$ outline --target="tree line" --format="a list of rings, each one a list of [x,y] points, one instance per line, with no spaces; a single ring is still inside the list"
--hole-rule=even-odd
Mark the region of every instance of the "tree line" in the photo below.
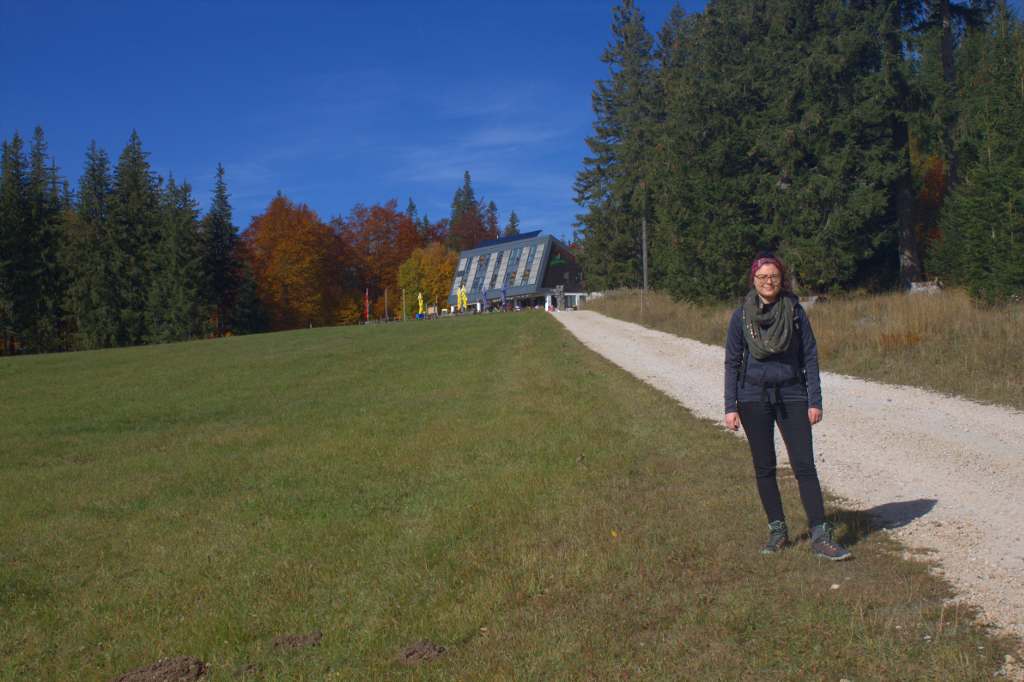
[[[242,232],[235,226],[223,166],[215,170],[212,204],[204,216],[187,180],[179,182],[170,174],[166,181],[153,172],[138,135],[134,131],[116,164],[94,142],[87,151],[83,172],[75,189],[61,173],[48,148],[42,129],[37,127],[27,149],[18,133],[3,141],[0,162],[0,355],[117,347],[358,322],[370,307],[373,318],[402,314],[399,286],[416,286],[432,301],[453,278],[458,251],[501,235],[496,204],[476,198],[468,170],[453,199],[451,216],[434,222],[419,214],[411,198],[405,212],[398,211],[396,199],[369,207],[358,205],[347,215],[324,222],[314,211],[279,194]],[[503,234],[518,234],[518,218],[513,210]]]
[[[677,4],[656,36],[650,34],[634,0],[626,0],[614,9],[613,36],[601,58],[611,74],[593,90],[594,132],[575,184],[580,258],[594,289],[647,285],[667,290],[676,298],[697,301],[730,299],[746,290],[747,267],[754,252],[765,249],[779,252],[806,290],[890,289],[937,276],[989,300],[1024,294],[1024,232],[1019,214],[1024,188],[1024,39],[1020,18],[1005,0],[710,0],[704,12],[687,15]]]

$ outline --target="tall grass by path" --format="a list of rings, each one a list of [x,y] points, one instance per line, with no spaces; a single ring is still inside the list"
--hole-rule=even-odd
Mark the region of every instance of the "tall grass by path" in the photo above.
[[[833,299],[806,309],[818,344],[820,364],[824,370],[890,383],[917,386],[978,401],[1024,409],[1024,304],[991,306],[977,302],[961,290],[947,290],[937,295],[896,293]],[[676,303],[665,292],[646,292],[641,316],[639,291],[621,289],[587,301],[582,307],[619,319],[715,345],[724,346],[728,324],[736,304],[701,307],[685,302]]]
[[[755,553],[765,531],[745,446],[583,347],[547,314],[525,313],[354,328],[321,329],[162,346],[0,360],[4,398],[0,426],[0,680],[105,680],[166,656],[193,655],[213,664],[213,680],[226,680],[243,663],[260,663],[266,680],[621,680],[989,679],[1012,643],[987,636],[963,609],[942,608],[949,589],[919,564],[904,562],[861,515],[830,511],[858,560],[827,566],[809,556],[806,542],[770,560]],[[400,648],[425,637],[450,649],[436,664],[410,669],[391,661]],[[273,649],[274,636],[316,630],[325,634],[319,647],[291,653]],[[782,492],[796,522],[800,508],[795,484],[786,478]]]

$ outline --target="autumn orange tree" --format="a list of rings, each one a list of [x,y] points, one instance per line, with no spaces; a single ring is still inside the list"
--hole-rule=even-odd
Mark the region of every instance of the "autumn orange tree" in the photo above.
[[[383,205],[378,204],[368,207],[358,203],[346,218],[334,218],[330,224],[346,246],[354,278],[362,290],[368,290],[372,309],[371,316],[384,316],[385,289],[388,291],[388,316],[397,316],[401,310],[401,296],[398,284],[398,269],[410,256],[414,250],[423,246],[422,236],[410,214],[397,211],[397,201],[393,199]]]
[[[273,330],[336,324],[340,321],[340,307],[343,298],[342,283],[344,279],[346,262],[344,246],[333,229],[320,219],[317,213],[304,204],[296,204],[280,194],[268,206],[264,213],[254,217],[242,235],[245,257],[252,265],[257,283],[257,290],[269,313]]]
[[[400,266],[398,273],[398,283],[414,301],[418,292],[423,292],[425,303],[433,304],[436,299],[442,306],[446,303],[458,264],[459,252],[448,249],[440,242],[434,242],[423,248],[414,250],[407,261]],[[410,311],[415,310],[410,305]]]

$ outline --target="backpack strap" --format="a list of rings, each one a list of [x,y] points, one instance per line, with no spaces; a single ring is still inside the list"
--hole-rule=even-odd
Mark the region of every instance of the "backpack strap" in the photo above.
[[[742,356],[742,367],[740,373],[740,382],[739,387],[742,388],[744,387],[746,378],[746,373],[748,361],[749,350],[747,345],[745,339],[744,340]]]
[[[807,383],[807,376],[806,372],[802,329],[794,310],[795,341],[796,340],[798,344],[798,357],[799,361],[798,374],[802,384],[806,387]]]

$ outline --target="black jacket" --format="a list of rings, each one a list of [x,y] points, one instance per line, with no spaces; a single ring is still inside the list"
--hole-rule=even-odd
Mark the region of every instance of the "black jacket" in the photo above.
[[[817,349],[815,339],[808,319],[801,305],[794,300],[794,336],[787,350],[760,360],[748,353],[745,375],[765,381],[781,382],[800,377],[801,371],[805,371],[806,386],[802,380],[778,390],[783,403],[807,401],[809,408],[822,409],[822,402]],[[737,402],[760,402],[764,393],[766,401],[777,402],[775,389],[764,391],[758,383],[743,380],[743,353],[746,343],[744,335],[742,305],[734,313],[730,321],[726,342],[725,367],[725,414],[738,412]],[[779,294],[797,298],[791,294],[784,292]],[[803,349],[801,365],[801,341]]]

